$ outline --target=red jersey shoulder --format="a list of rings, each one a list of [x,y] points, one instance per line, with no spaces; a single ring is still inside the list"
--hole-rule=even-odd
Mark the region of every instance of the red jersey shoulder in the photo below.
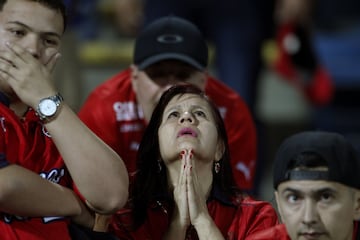
[[[218,80],[211,76],[208,76],[206,85],[205,90],[206,93],[214,103],[218,106],[220,111],[222,115],[226,121],[226,116],[228,112],[235,113],[231,110],[236,109],[236,113],[240,115],[250,115],[249,109],[245,102],[239,94],[235,91],[222,82]]]
[[[290,240],[290,238],[287,233],[286,228],[284,224],[279,224],[274,226],[255,233],[251,235],[249,239],[256,240]]]
[[[257,232],[262,231],[279,223],[275,211],[269,203],[255,200],[251,198],[245,197],[239,204],[237,210],[236,215],[227,233],[228,239],[253,239],[248,237]]]
[[[138,111],[135,92],[132,89],[130,69],[126,69],[107,80],[95,88],[90,94],[79,112],[79,117],[88,125],[93,129],[94,121],[106,122],[110,121],[114,123],[122,121],[130,121],[138,119]]]
[[[277,218],[277,214],[275,210],[271,204],[269,202],[265,201],[256,200],[253,198],[249,196],[246,197],[245,196],[240,204],[242,211],[255,212],[259,215],[264,214],[272,216]]]
[[[99,102],[109,99],[115,99],[119,101],[123,101],[131,99],[135,99],[135,94],[132,89],[131,78],[131,73],[129,68],[118,73],[96,87],[91,93],[88,98],[90,99],[95,98]]]
[[[245,103],[241,96],[235,91],[222,82],[217,79],[213,77],[208,75],[207,77],[207,81],[205,89],[205,91],[210,98],[216,103],[220,103],[225,104],[225,103],[230,104],[234,102],[234,101],[243,103],[244,105]]]

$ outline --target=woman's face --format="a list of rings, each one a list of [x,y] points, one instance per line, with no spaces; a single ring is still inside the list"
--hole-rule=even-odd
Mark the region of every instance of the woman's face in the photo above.
[[[195,159],[202,161],[206,161],[211,162],[215,160],[219,160],[222,154],[222,146],[218,138],[218,134],[214,118],[210,107],[207,102],[200,97],[194,94],[185,94],[181,96],[179,94],[172,99],[164,110],[162,121],[158,131],[159,143],[161,156],[167,166],[170,162],[179,160],[180,152],[185,149],[192,149]]]

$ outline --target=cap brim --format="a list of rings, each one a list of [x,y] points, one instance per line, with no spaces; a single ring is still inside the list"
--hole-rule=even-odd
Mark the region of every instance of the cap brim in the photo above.
[[[205,66],[201,65],[200,63],[189,57],[178,53],[163,53],[161,54],[155,55],[148,58],[143,61],[142,63],[138,64],[138,68],[141,70],[142,70],[160,61],[165,60],[178,60],[186,63],[196,68],[201,71],[205,69]]]

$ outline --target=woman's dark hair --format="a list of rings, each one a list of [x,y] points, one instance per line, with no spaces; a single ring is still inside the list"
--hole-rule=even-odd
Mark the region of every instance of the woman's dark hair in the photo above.
[[[175,85],[164,92],[159,102],[154,110],[150,121],[146,129],[138,150],[137,161],[137,171],[130,197],[130,201],[133,213],[135,228],[140,226],[146,220],[146,210],[149,205],[163,196],[172,197],[172,193],[169,193],[168,186],[168,182],[165,167],[161,159],[158,136],[158,130],[161,124],[164,110],[170,101],[176,96],[186,94],[194,94],[199,96],[207,102],[211,108],[218,133],[219,138],[223,141],[224,147],[224,153],[222,157],[219,161],[221,165],[220,172],[215,173],[213,167],[213,186],[216,185],[222,195],[231,199],[232,196],[240,192],[234,181],[230,164],[230,156],[226,130],[223,120],[217,108],[212,101],[210,101],[203,91],[193,85],[187,84],[182,85]],[[159,170],[159,162],[162,166],[162,171]]]
[[[49,8],[60,12],[63,18],[63,22],[64,30],[65,31],[67,23],[67,18],[66,7],[63,1],[64,0],[27,0],[30,1],[37,2]],[[0,0],[0,11],[4,10],[3,9],[3,7],[8,0]]]

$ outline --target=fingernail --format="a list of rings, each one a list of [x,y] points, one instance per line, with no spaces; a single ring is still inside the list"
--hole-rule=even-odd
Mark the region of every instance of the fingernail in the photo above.
[[[191,148],[190,152],[191,153],[189,154],[191,159],[193,157],[193,153],[194,153],[192,149]]]

